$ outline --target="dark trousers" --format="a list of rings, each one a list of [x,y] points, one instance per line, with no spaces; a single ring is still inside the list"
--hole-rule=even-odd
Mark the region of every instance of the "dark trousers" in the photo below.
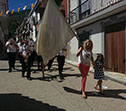
[[[32,53],[28,58],[27,71],[27,78],[30,78],[31,76],[31,69],[33,62]]]
[[[8,54],[7,52],[8,58],[9,70],[10,70],[15,67],[15,63],[16,55],[16,51],[15,53],[13,52],[9,52]]]
[[[42,56],[38,55],[40,56],[37,55],[37,60],[38,70],[42,69],[41,68],[41,64],[43,60]]]
[[[20,63],[22,62],[22,59],[21,61],[22,57],[18,51],[18,55]]]
[[[65,56],[57,56],[58,65],[59,75],[62,75],[63,68],[65,61]]]
[[[35,59],[36,52],[34,50],[31,54],[32,58],[31,56],[32,60],[32,65],[33,67],[33,63]]]
[[[22,76],[23,78],[26,71],[27,66],[26,65],[25,58],[23,57],[21,57],[22,69]]]
[[[27,64],[25,61],[25,58],[22,57],[22,75],[23,77],[27,69],[27,78],[30,78],[31,76],[31,68],[33,63],[33,59],[32,52],[31,54],[28,58]]]
[[[55,58],[55,56],[53,59],[49,60],[48,65],[47,63],[48,69],[49,71],[51,67]]]

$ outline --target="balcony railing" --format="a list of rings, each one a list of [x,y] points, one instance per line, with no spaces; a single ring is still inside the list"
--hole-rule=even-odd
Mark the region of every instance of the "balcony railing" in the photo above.
[[[70,12],[69,15],[70,24],[74,23],[88,16],[89,14],[90,16],[90,0],[87,0],[81,4]]]
[[[77,22],[85,18],[85,17],[89,17],[88,16],[98,12],[105,9],[106,8],[107,8],[119,2],[124,1],[122,0],[87,0],[81,4],[70,12],[69,13],[69,23],[72,24]]]

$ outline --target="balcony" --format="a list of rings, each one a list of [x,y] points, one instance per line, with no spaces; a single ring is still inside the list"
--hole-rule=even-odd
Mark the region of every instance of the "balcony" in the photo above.
[[[90,0],[87,0],[81,4],[70,12],[69,14],[70,24],[72,24],[78,21],[79,21],[84,18],[88,16],[89,14],[90,16]]]
[[[93,15],[104,10],[105,9],[106,9],[122,1],[125,1],[123,0],[87,0],[81,4],[77,7],[71,11],[69,13],[69,23],[72,24],[73,24],[80,21]]]

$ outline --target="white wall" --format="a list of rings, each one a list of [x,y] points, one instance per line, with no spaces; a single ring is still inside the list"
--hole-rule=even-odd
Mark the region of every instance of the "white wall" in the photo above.
[[[72,46],[70,52],[72,54],[76,54],[78,49],[78,41],[75,36],[74,39],[73,37],[69,43],[70,46]]]
[[[75,36],[74,38],[72,38],[70,42],[67,44],[69,44],[68,51],[68,59],[74,61],[78,62],[77,61],[77,59],[76,55],[78,48],[78,41]]]
[[[104,49],[102,49],[102,32],[100,32],[98,33],[90,35],[92,36],[90,37],[93,42],[93,53],[96,53],[94,54],[99,53],[103,53],[104,51]]]
[[[70,0],[70,11],[71,11],[76,8],[79,4],[79,0]]]
[[[80,29],[79,28],[79,32],[84,32],[82,31],[88,32],[88,31],[90,32],[90,36],[89,37],[93,42],[93,48],[94,58],[96,57],[96,53],[102,53],[104,56],[104,32],[101,32],[102,27],[101,26],[101,22],[97,22],[97,23],[92,24],[88,26],[84,27]],[[78,46],[78,41],[75,36],[69,43],[69,48],[68,53],[69,51],[68,55],[69,55],[68,59],[73,61],[77,61],[76,52],[77,54]]]
[[[102,9],[112,5],[118,2],[119,1],[121,0],[91,0],[91,13],[97,12],[98,11]],[[122,1],[123,1],[124,0],[122,0]]]
[[[101,22],[98,22],[87,26],[80,29],[79,28],[79,32],[84,32],[82,31],[89,32],[90,32],[90,36],[89,37],[93,42],[93,52],[96,53],[102,53],[103,49],[102,48],[103,46],[101,45],[103,45],[101,41],[102,41],[102,36],[104,32],[101,32],[102,28],[101,26]]]
[[[85,2],[87,0],[81,0],[81,4]]]
[[[121,13],[117,15],[115,15],[106,19],[101,20],[92,24],[87,25],[89,26],[82,27],[78,30],[80,34],[81,33],[84,31],[86,32],[90,32],[90,36],[89,37],[93,42],[93,46],[94,60],[96,56],[96,53],[102,53],[105,57],[105,31],[104,33],[105,29],[104,28],[109,25],[118,23],[122,21],[126,20],[125,17],[126,19],[126,12],[122,13]],[[75,49],[76,51],[77,47],[78,49],[77,40],[74,40],[74,39],[70,41],[70,57],[69,55],[70,61],[72,57],[73,59],[73,55],[72,55]],[[126,36],[125,37],[126,39]]]

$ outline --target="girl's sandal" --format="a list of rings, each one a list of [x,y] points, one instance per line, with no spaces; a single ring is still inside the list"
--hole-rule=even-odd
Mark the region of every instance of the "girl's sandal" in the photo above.
[[[82,95],[83,98],[86,99],[87,99],[87,96],[86,95]]]
[[[94,88],[99,91],[100,89],[99,87],[98,89],[95,85]]]

